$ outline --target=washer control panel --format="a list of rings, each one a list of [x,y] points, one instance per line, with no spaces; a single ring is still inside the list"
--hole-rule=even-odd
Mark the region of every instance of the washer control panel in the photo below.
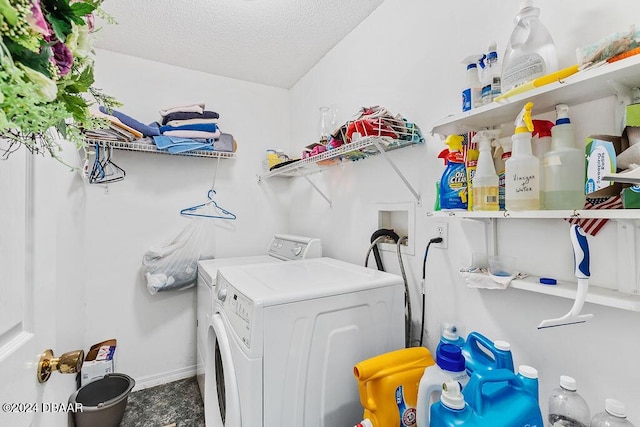
[[[279,259],[286,260],[293,260],[322,257],[322,249],[320,240],[316,238],[312,238],[289,235],[275,235],[270,244],[268,250],[268,254]]]
[[[217,305],[221,307],[235,332],[243,343],[250,349],[251,343],[251,331],[254,308],[253,302],[237,290],[218,272],[218,284],[216,294]]]

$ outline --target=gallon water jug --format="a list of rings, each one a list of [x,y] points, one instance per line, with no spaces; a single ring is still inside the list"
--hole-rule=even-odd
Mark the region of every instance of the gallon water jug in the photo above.
[[[543,427],[543,422],[538,400],[538,385],[537,370],[528,366],[521,366],[518,375],[509,370],[503,369],[494,369],[474,372],[464,389],[466,402],[473,411],[473,418],[477,425],[496,427]]]
[[[451,344],[444,343],[438,346],[436,353],[436,364],[425,369],[424,374],[421,378],[418,391],[416,413],[418,427],[429,427],[430,423],[429,416],[429,409],[432,404],[440,399],[443,383],[454,381],[460,383],[461,387],[465,386],[469,380],[465,367],[465,360],[459,347]]]
[[[504,341],[497,341],[493,342],[484,336],[477,332],[471,332],[468,336],[465,344],[462,349],[462,353],[465,359],[467,373],[471,376],[472,373],[479,370],[504,369],[514,372],[514,367],[512,354],[510,348],[510,344]]]
[[[428,349],[421,347],[413,347],[394,351],[371,358],[356,364],[354,368],[354,374],[358,382],[360,400],[364,410],[363,418],[368,420],[375,427],[382,427],[397,426],[404,427],[415,426],[418,384],[426,368],[435,364],[431,354]]]
[[[560,386],[552,391],[549,397],[548,403],[549,407],[549,422],[552,427],[562,426],[581,427],[588,427],[591,419],[588,405],[582,396],[577,393],[577,384],[575,379],[564,375],[560,377]]]
[[[614,399],[606,399],[605,404],[605,411],[595,415],[591,421],[590,427],[633,427],[634,425],[626,419],[626,409],[624,403]]]

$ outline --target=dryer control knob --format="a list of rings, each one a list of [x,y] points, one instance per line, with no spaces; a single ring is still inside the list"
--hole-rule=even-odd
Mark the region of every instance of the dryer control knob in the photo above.
[[[292,247],[292,251],[295,256],[299,256],[300,255],[302,251],[302,247],[298,246],[297,246],[293,248]]]
[[[225,301],[227,296],[227,289],[225,288],[218,290],[218,300],[223,301]]]

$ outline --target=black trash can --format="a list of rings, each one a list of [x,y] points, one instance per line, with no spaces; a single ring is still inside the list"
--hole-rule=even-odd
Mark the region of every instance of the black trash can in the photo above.
[[[82,411],[73,413],[73,419],[76,427],[118,427],[124,415],[129,393],[135,385],[135,380],[127,375],[119,373],[106,374],[103,378],[93,381],[83,386],[70,396],[69,403],[82,405]]]

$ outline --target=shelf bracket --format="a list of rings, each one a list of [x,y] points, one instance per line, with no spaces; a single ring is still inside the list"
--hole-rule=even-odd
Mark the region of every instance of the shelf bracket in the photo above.
[[[302,175],[302,177],[306,179],[309,184],[322,196],[329,205],[331,207],[332,207],[332,203],[330,199],[318,188],[316,184],[311,181],[307,175]]]
[[[624,130],[626,109],[628,105],[640,102],[640,88],[636,87],[631,88],[619,83],[614,80],[608,80],[607,83],[611,86],[615,93],[617,100],[615,111],[615,121],[621,135]]]
[[[417,206],[421,206],[421,197],[409,182],[400,170],[390,158],[382,147],[377,139],[373,139],[373,144],[379,152],[380,154],[396,173],[398,175],[405,185],[413,195],[417,202]]]

